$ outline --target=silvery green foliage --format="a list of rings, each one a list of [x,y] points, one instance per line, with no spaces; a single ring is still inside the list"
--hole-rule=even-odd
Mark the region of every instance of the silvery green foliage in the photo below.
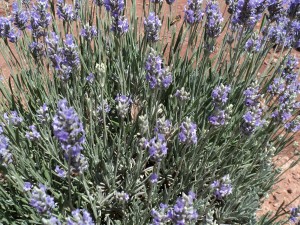
[[[28,0],[14,4],[12,13],[0,18],[0,45],[2,57],[6,60],[10,78],[5,77],[0,84],[1,98],[0,166],[0,224],[172,224],[232,224],[279,225],[287,222],[273,222],[284,212],[280,208],[275,216],[265,215],[258,219],[254,217],[262,197],[266,195],[278,178],[271,159],[285,147],[293,143],[292,137],[300,128],[299,110],[300,106],[298,99],[300,93],[298,60],[286,47],[299,47],[299,17],[293,6],[299,6],[296,0],[285,3],[278,1],[227,1],[231,15],[229,22],[221,19],[228,18],[213,0],[208,5],[200,0],[187,0],[183,19],[173,22],[173,13],[161,10],[169,7],[173,11],[177,1],[148,1],[98,0],[92,1],[82,0],[70,5],[63,1],[38,0],[31,4]],[[256,29],[255,22],[261,18],[264,8],[270,12],[263,21],[261,29]],[[153,14],[140,15],[136,7],[141,4]],[[298,211],[293,209],[286,220],[298,221]],[[279,58],[277,62],[264,64],[268,55]],[[218,35],[223,37],[217,49],[215,41]]]

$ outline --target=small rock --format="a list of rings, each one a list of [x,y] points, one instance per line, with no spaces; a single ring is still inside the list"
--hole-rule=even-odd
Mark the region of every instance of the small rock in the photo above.
[[[290,189],[287,189],[287,191],[290,195],[292,193],[292,189],[288,188]]]

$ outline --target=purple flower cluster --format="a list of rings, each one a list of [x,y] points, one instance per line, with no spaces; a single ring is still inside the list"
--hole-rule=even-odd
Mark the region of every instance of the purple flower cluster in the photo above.
[[[19,33],[17,33],[12,25],[11,20],[7,17],[0,17],[0,37],[7,41],[7,38],[10,42],[15,43],[19,35]]]
[[[295,19],[299,21],[300,19],[300,1],[298,0],[291,0],[289,3],[287,11],[287,16],[291,19]]]
[[[257,106],[253,106],[249,107],[245,114],[243,116],[243,121],[241,127],[243,134],[248,135],[252,134],[256,129],[263,126],[266,122],[263,118],[262,120],[263,112],[263,111],[259,103]]]
[[[158,173],[152,173],[149,177],[150,182],[153,184],[157,183],[159,178],[157,174]]]
[[[48,11],[49,6],[48,1],[49,0],[38,0],[36,5],[33,5],[33,7],[31,11],[30,25],[29,28],[31,29],[33,37],[36,38],[38,38],[42,36],[46,36],[47,33],[46,30],[50,23],[52,19],[51,15]]]
[[[61,225],[61,223],[57,217],[53,216],[52,216],[48,219],[43,218],[42,220],[42,224],[45,225]]]
[[[289,132],[296,132],[300,131],[300,116],[297,116],[297,117],[293,119],[293,120],[286,123],[285,125],[285,129]]]
[[[82,225],[80,224],[88,225],[92,225],[96,224],[94,223],[92,218],[89,212],[85,210],[81,209],[76,209],[71,212],[72,216],[67,218],[67,224],[70,225]]]
[[[300,217],[300,209],[298,206],[297,208],[295,207],[296,208],[291,208],[290,212],[290,216],[289,220],[293,223],[295,224],[300,221],[299,219]]]
[[[0,125],[0,165],[5,166],[5,167],[12,162],[12,155],[8,149],[9,145],[9,140],[3,133],[3,129]]]
[[[5,120],[6,120],[9,125],[18,126],[16,127],[20,126],[23,120],[23,118],[19,117],[17,111],[11,111],[10,114],[6,113],[5,112],[3,116]]]
[[[261,96],[259,92],[259,87],[256,82],[255,82],[246,89],[243,93],[245,97],[245,101],[244,102],[247,107],[256,106],[259,104],[259,100]]]
[[[41,124],[42,122],[42,124],[47,122],[49,119],[49,109],[46,103],[44,103],[37,111],[37,119]]]
[[[129,109],[131,105],[133,102],[131,98],[127,96],[119,94],[115,99],[116,103],[117,103],[116,108],[118,113],[121,118],[125,118],[129,111]]]
[[[165,136],[169,136],[171,132],[172,128],[172,124],[170,120],[166,119],[163,117],[161,118],[160,118],[156,121],[156,125],[154,129],[154,131],[157,135],[159,133],[165,135]]]
[[[231,181],[229,175],[225,175],[225,176],[220,179],[221,180],[216,180],[211,184],[211,188],[212,188],[214,192],[214,196],[218,199],[220,200],[232,193],[232,188]]]
[[[37,130],[37,129],[35,125],[31,125],[30,127],[29,125],[29,131],[27,131],[25,136],[27,136],[25,137],[31,141],[38,141],[36,140],[40,139],[41,135],[40,134]]]
[[[263,118],[262,120],[263,113],[263,109],[261,104],[259,100],[261,96],[259,92],[259,87],[256,82],[253,82],[244,92],[245,100],[245,104],[247,108],[246,112],[243,116],[243,122],[241,126],[242,131],[245,135],[249,135],[253,133],[256,129],[263,126],[266,122]]]
[[[186,91],[185,90],[183,86],[181,89],[177,90],[176,91],[174,95],[180,102],[185,102],[189,100],[190,100],[190,93]]]
[[[215,87],[212,92],[211,96],[213,100],[214,108],[212,114],[208,117],[208,121],[215,127],[222,126],[228,123],[230,117],[232,105],[225,107],[226,102],[227,104],[229,94],[231,90],[231,87],[227,85],[220,84],[220,85]]]
[[[29,17],[27,12],[19,8],[19,6],[18,2],[14,2],[12,5],[12,15],[14,24],[19,30],[23,30],[26,29],[27,24]]]
[[[261,50],[262,42],[262,38],[255,34],[246,41],[244,49],[249,53],[253,53],[254,52],[256,53],[260,51]]]
[[[159,134],[158,132],[155,137],[149,140],[145,140],[144,143],[144,148],[148,149],[148,152],[151,160],[158,162],[162,160],[162,158],[166,156],[168,149],[166,140],[164,134]]]
[[[72,5],[64,3],[64,0],[57,0],[56,7],[57,5],[57,14],[59,18],[67,22],[70,22],[75,21],[78,19],[80,6],[79,0],[75,0],[74,9],[73,9]]]
[[[284,7],[285,2],[286,4],[286,0],[268,0],[267,5],[268,5],[267,7],[269,14],[268,13],[268,18],[271,22],[274,21],[278,20],[280,17],[284,16],[285,12]]]
[[[216,107],[213,112],[212,115],[210,115],[208,119],[209,123],[216,127],[222,126],[228,124],[228,122],[231,118],[230,113],[231,115],[231,111],[232,105],[227,106],[224,110],[220,108]]]
[[[44,44],[42,43],[33,41],[29,46],[29,50],[33,57],[36,58],[36,59],[45,55],[44,46]]]
[[[152,89],[157,88],[168,88],[170,85],[172,81],[172,75],[170,71],[169,72],[169,67],[164,67],[163,61],[161,57],[158,55],[154,49],[151,49],[151,50],[147,58],[145,65],[146,74],[146,78],[150,85],[151,90]]]
[[[187,2],[187,6],[185,6],[185,21],[187,21],[187,23],[192,24],[199,23],[202,19],[204,14],[202,10],[202,0],[188,0]]]
[[[285,66],[282,69],[281,77],[274,79],[272,83],[269,85],[268,90],[272,95],[278,95],[278,106],[276,110],[272,113],[272,117],[277,121],[285,122],[289,120],[292,116],[292,112],[296,109],[300,107],[298,100],[297,102],[297,97],[300,92],[300,85],[297,79],[297,74],[296,69],[298,64],[298,60],[294,57],[288,55]]]
[[[217,106],[223,106],[227,103],[229,94],[231,90],[231,87],[227,85],[220,84],[220,85],[215,87],[212,92],[211,96],[213,100],[214,105]]]
[[[46,193],[47,189],[47,187],[40,183],[38,187],[34,186],[34,188],[29,182],[25,182],[24,185],[24,190],[27,191],[31,191],[30,196],[30,205],[35,208],[38,212],[39,213],[43,214],[45,213],[49,214],[54,207],[55,209],[55,205],[54,198],[49,195]]]
[[[239,26],[243,26],[247,28],[253,28],[258,21],[259,21],[266,6],[267,6],[265,2],[267,0],[237,0],[237,2],[234,2],[235,6],[233,8],[233,14],[231,22],[234,27]]]
[[[184,192],[182,196],[177,199],[175,204],[172,208],[167,206],[169,205],[161,204],[159,210],[152,209],[151,214],[153,218],[152,223],[152,225],[157,225],[164,224],[168,222],[173,222],[171,223],[181,225],[185,224],[189,224],[190,222],[194,222],[198,219],[198,214],[196,210],[193,205],[196,198],[195,194],[191,191],[190,191],[187,196]]]
[[[206,13],[207,17],[205,25],[206,31],[205,29],[206,35],[207,35],[212,38],[218,37],[221,32],[221,24],[223,21],[223,17],[220,11],[219,5],[218,5],[217,1],[213,0],[212,0],[208,2],[206,8]]]
[[[61,178],[65,178],[67,174],[67,172],[63,169],[62,169],[58,166],[56,166],[55,169],[55,171],[58,177],[59,176]]]
[[[171,5],[176,1],[174,0],[166,0],[166,3],[170,5]]]
[[[95,26],[91,26],[88,24],[86,24],[86,26],[85,24],[81,30],[80,35],[85,39],[89,41],[93,39],[95,37],[97,37],[97,30]]]
[[[120,35],[124,34],[124,33],[128,32],[129,26],[127,19],[125,17],[123,12],[125,7],[124,0],[104,0],[104,5],[107,11],[111,12],[112,20],[112,25],[111,30]]]
[[[180,127],[180,131],[178,135],[178,138],[181,143],[190,144],[197,144],[197,133],[196,135],[197,130],[197,126],[196,124],[192,122],[190,118],[186,118],[186,120],[185,121],[181,123]]]
[[[53,126],[54,135],[58,140],[64,152],[65,159],[69,159],[71,157],[70,161],[71,161],[72,170],[76,172],[81,172],[87,168],[87,162],[83,155],[80,154],[83,148],[82,145],[85,141],[85,132],[83,128],[83,125],[73,107],[68,107],[67,99],[63,99],[58,102],[56,114],[53,119],[52,128]]]
[[[80,67],[80,60],[79,55],[77,49],[78,48],[74,41],[74,39],[72,35],[71,34],[67,34],[64,43],[64,45],[61,49],[59,46],[59,37],[54,33],[52,33],[52,37],[48,37],[46,38],[47,48],[47,54],[51,61],[54,67],[58,74],[58,77],[63,80],[68,80],[72,74],[76,72]]]
[[[144,18],[144,24],[146,39],[151,42],[155,42],[159,40],[159,31],[162,25],[160,20],[158,16],[153,12],[150,12],[148,18]]]

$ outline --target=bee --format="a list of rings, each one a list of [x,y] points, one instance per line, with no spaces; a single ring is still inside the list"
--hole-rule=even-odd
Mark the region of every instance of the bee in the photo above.
[[[181,15],[178,15],[171,21],[170,26],[171,26],[175,24],[181,20]]]

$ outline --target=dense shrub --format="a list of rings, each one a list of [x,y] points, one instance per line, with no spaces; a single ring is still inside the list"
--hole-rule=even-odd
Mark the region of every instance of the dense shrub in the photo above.
[[[5,224],[272,224],[282,214],[279,210],[274,217],[265,216],[257,220],[256,214],[261,198],[265,196],[277,179],[278,173],[274,169],[271,158],[292,142],[292,137],[300,128],[298,95],[300,91],[297,68],[298,61],[291,53],[292,48],[299,48],[299,2],[237,0],[228,2],[229,19],[224,20],[217,1],[188,0],[182,18],[173,14],[175,1],[151,1],[140,5],[134,0],[126,3],[122,0],[96,0],[92,3],[86,0],[76,0],[72,6],[61,0],[56,2],[44,0],[25,1],[13,3],[13,8],[7,17],[0,17],[1,52],[9,68],[10,76],[1,81],[1,139],[0,159],[1,167],[0,204],[0,222]],[[297,222],[298,209],[293,209],[291,221]],[[145,18],[137,18],[137,11],[144,13]],[[260,21],[261,27],[254,26]]]

